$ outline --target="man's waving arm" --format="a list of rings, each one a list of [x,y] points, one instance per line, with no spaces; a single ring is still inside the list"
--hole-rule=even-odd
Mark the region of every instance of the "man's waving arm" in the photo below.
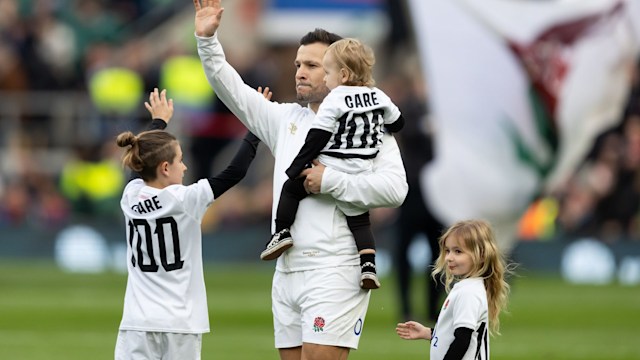
[[[226,60],[222,46],[218,39],[217,34],[224,10],[221,6],[220,0],[194,0],[195,14],[195,33],[198,53],[207,79],[217,96],[243,124],[272,150],[275,146],[277,137],[277,129],[282,125],[280,108],[277,104],[267,100],[253,88],[246,84],[240,75]]]

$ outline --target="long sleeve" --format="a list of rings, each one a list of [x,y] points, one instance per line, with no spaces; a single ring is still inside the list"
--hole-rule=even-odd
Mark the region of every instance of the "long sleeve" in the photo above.
[[[325,147],[331,136],[331,132],[319,129],[311,129],[307,135],[305,142],[303,146],[291,165],[286,171],[287,176],[291,179],[295,179],[304,170],[305,166],[318,156],[321,150]]]
[[[443,360],[458,360],[462,359],[469,348],[470,343],[473,330],[467,328],[461,327],[455,329],[454,334],[454,340],[447,351]]]
[[[373,173],[365,174],[347,174],[328,167],[324,171],[321,188],[321,193],[330,195],[338,200],[351,203],[365,208],[388,207],[399,207],[404,201],[407,195],[408,187],[403,161],[396,140],[390,135],[385,135],[380,151],[374,160]]]
[[[253,133],[249,132],[242,140],[241,146],[228,166],[215,176],[208,179],[214,193],[216,199],[239,182],[245,177],[249,167],[255,157],[260,141]]]
[[[386,130],[387,130],[392,133],[394,133],[398,132],[403,128],[405,124],[405,120],[403,116],[401,115],[397,120],[390,124],[386,125],[385,126]]]
[[[283,120],[282,110],[284,106],[268,100],[260,93],[245,83],[238,72],[227,62],[222,46],[215,35],[209,38],[196,36],[198,47],[198,53],[207,79],[217,96],[241,122],[273,151],[278,141],[277,136]]]
[[[168,125],[167,122],[161,119],[157,118],[158,119],[153,119],[149,126],[147,130],[164,130],[167,126]]]

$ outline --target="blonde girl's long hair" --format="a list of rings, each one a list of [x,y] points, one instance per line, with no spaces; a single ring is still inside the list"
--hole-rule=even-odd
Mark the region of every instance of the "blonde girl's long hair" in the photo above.
[[[506,309],[510,287],[505,278],[511,273],[511,267],[507,265],[504,256],[497,247],[494,232],[490,224],[483,220],[464,220],[456,223],[447,229],[439,240],[440,253],[435,263],[432,275],[433,279],[440,280],[445,286],[447,293],[451,290],[453,283],[461,279],[457,278],[448,271],[445,259],[445,243],[448,238],[452,237],[456,238],[466,252],[470,254],[473,262],[471,270],[464,278],[470,278],[475,277],[483,279],[487,295],[489,313],[490,331],[491,335],[499,335],[500,322],[499,317],[500,313]]]
[[[156,179],[157,175],[156,170],[159,164],[165,161],[172,163],[176,155],[176,148],[177,140],[175,136],[167,132],[159,130],[152,130],[143,132],[136,136],[132,132],[128,131],[119,134],[116,140],[117,145],[126,148],[122,161],[123,165],[138,173],[144,181],[151,181]]]
[[[327,52],[331,53],[340,69],[345,69],[349,72],[349,77],[345,85],[352,86],[362,86],[371,87],[375,86],[375,81],[373,77],[373,67],[375,63],[375,56],[372,49],[367,45],[357,39],[351,38],[345,38],[335,42],[328,47]]]

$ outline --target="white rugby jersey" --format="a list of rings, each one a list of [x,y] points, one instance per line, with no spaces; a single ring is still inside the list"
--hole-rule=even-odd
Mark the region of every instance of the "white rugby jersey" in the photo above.
[[[345,265],[360,265],[356,246],[343,213],[337,209],[335,199],[353,203],[364,208],[385,207],[397,207],[401,205],[408,191],[406,176],[399,149],[393,136],[385,135],[379,154],[374,160],[373,173],[368,175],[347,175],[329,168],[325,169],[322,182],[322,194],[309,196],[300,202],[295,222],[291,229],[292,236],[296,244],[277,259],[276,269],[286,272],[306,270]],[[207,78],[217,95],[225,104],[270,150],[275,158],[273,185],[273,199],[279,199],[282,187],[287,178],[285,172],[301,148],[315,116],[313,111],[296,103],[278,103],[267,100],[253,88],[245,84],[237,72],[226,61],[222,47],[215,35],[208,38],[196,36],[199,54]],[[278,205],[277,200],[273,202],[272,221]]]
[[[341,171],[353,174],[363,171],[370,171],[372,167],[372,160],[377,154],[382,144],[383,125],[395,122],[400,116],[400,111],[387,95],[378,88],[354,86],[338,86],[329,93],[320,106],[317,114],[312,123],[311,128],[315,128],[330,132],[333,134],[318,158],[321,163]],[[361,214],[365,209],[353,212],[347,209],[359,209],[357,207],[346,204],[340,207],[350,215]]]
[[[383,125],[393,124],[400,116],[400,110],[383,91],[375,87],[353,86],[346,86],[342,85],[335,88],[329,93],[320,106],[311,127],[327,131],[333,134],[322,152],[327,153],[337,153],[357,157],[361,156],[373,158],[382,144]]]
[[[430,360],[442,360],[454,339],[454,332],[456,328],[465,327],[473,330],[469,347],[462,360],[489,360],[489,334],[488,329],[489,325],[487,296],[483,280],[479,278],[469,278],[462,280],[455,284],[444,302],[437,321],[431,343]]]
[[[130,330],[156,332],[191,333],[202,333],[209,332],[209,321],[202,260],[202,245],[201,222],[207,208],[214,201],[214,195],[209,182],[205,178],[190,186],[174,185],[161,189],[146,186],[141,179],[133,179],[125,187],[121,201],[121,207],[126,220],[128,278],[125,296],[123,316],[119,330]]]

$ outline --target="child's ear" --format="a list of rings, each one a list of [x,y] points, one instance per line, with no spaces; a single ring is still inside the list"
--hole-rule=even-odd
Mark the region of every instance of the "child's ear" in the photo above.
[[[167,161],[162,161],[158,166],[159,171],[160,175],[165,175],[166,177],[169,173],[169,162]]]
[[[349,78],[350,75],[348,70],[344,68],[341,68],[340,71],[340,75],[341,83],[344,84],[348,82]]]

